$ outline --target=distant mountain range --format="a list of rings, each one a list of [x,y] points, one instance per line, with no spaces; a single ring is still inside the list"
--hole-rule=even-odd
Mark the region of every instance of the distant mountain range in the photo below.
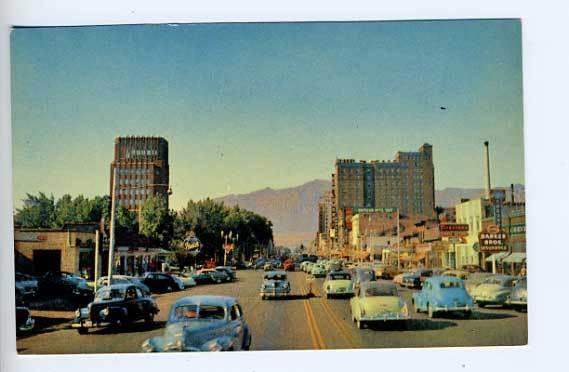
[[[317,227],[318,202],[321,195],[330,188],[330,181],[324,180],[314,180],[299,186],[282,189],[267,188],[244,194],[233,194],[215,199],[231,206],[237,205],[265,216],[273,222],[275,242],[277,245],[292,246],[297,246],[301,244],[308,244],[315,236]],[[446,207],[452,206],[460,202],[464,198],[473,199],[484,195],[484,189],[452,188],[446,188],[435,192],[436,205]],[[514,197],[518,201],[524,200],[525,194],[523,185],[515,185]],[[510,192],[508,186],[508,201]]]

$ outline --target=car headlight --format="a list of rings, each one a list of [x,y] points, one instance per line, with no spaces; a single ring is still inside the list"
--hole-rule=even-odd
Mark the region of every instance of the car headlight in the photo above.
[[[81,312],[78,308],[75,313],[75,317],[79,318],[80,316],[81,318]]]
[[[405,302],[401,308],[401,312],[403,316],[408,316],[409,314],[408,308],[406,303]]]
[[[102,318],[106,318],[109,314],[109,308],[106,308],[102,310],[99,313],[99,314]]]
[[[215,340],[213,340],[211,341],[206,343],[202,348],[202,350],[207,351],[220,351],[222,350],[222,346]]]

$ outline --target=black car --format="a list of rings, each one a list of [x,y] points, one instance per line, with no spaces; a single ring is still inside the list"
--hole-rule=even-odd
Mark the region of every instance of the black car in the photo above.
[[[33,327],[35,322],[31,315],[30,310],[26,307],[20,306],[16,306],[16,327],[17,333],[30,331]]]
[[[157,272],[150,272],[145,274],[144,278],[140,281],[149,288],[151,292],[160,292],[176,291],[184,289],[180,285],[170,274]]]
[[[402,285],[409,288],[416,288],[418,289],[422,287],[422,284],[426,278],[431,277],[433,273],[433,270],[427,269],[419,269],[409,275],[404,276],[402,279]]]
[[[231,278],[226,272],[222,270],[210,269],[203,269],[196,274],[192,276],[196,284],[209,284],[226,282],[231,280]]]
[[[89,328],[110,325],[120,326],[124,324],[139,320],[143,320],[148,323],[152,323],[155,315],[159,312],[156,302],[153,298],[145,294],[137,286],[130,284],[115,284],[103,287],[97,291],[94,301],[90,303],[87,307],[78,309],[73,320],[72,327],[77,329],[80,334],[84,334],[88,332]]]
[[[80,299],[91,299],[93,295],[93,291],[87,284],[86,280],[78,276],[68,272],[56,271],[52,271],[44,274],[38,281],[38,291],[40,295],[49,296],[59,296],[72,297]]]
[[[228,277],[227,281],[231,281],[236,280],[237,277],[235,271],[233,271],[231,267],[227,266],[217,266],[219,267],[215,267],[215,270],[219,272],[223,272],[227,274],[228,276]]]

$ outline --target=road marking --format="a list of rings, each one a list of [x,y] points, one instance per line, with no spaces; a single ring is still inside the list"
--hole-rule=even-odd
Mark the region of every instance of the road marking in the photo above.
[[[335,315],[333,310],[330,306],[325,300],[321,300],[321,302],[325,311],[329,317],[336,326],[340,334],[344,339],[350,346],[352,348],[358,348],[360,347],[357,343],[353,341],[352,336],[351,338],[347,329],[340,319]]]
[[[316,323],[313,311],[310,304],[308,300],[303,301],[307,318],[309,331],[310,331],[314,348],[317,349],[327,349],[321,335],[320,331]]]

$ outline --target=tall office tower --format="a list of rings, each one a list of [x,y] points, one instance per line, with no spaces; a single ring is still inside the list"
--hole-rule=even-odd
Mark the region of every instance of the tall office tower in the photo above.
[[[117,180],[115,193],[117,209],[121,205],[132,211],[139,211],[147,198],[151,195],[163,195],[168,201],[169,188],[168,142],[162,137],[148,137],[130,136],[115,138],[114,153],[114,158],[111,164],[111,172],[110,195],[112,195],[114,169],[116,168]]]
[[[328,190],[325,194],[320,197],[318,205],[318,231],[320,234],[324,234],[328,235],[331,227],[332,213],[330,192]]]

